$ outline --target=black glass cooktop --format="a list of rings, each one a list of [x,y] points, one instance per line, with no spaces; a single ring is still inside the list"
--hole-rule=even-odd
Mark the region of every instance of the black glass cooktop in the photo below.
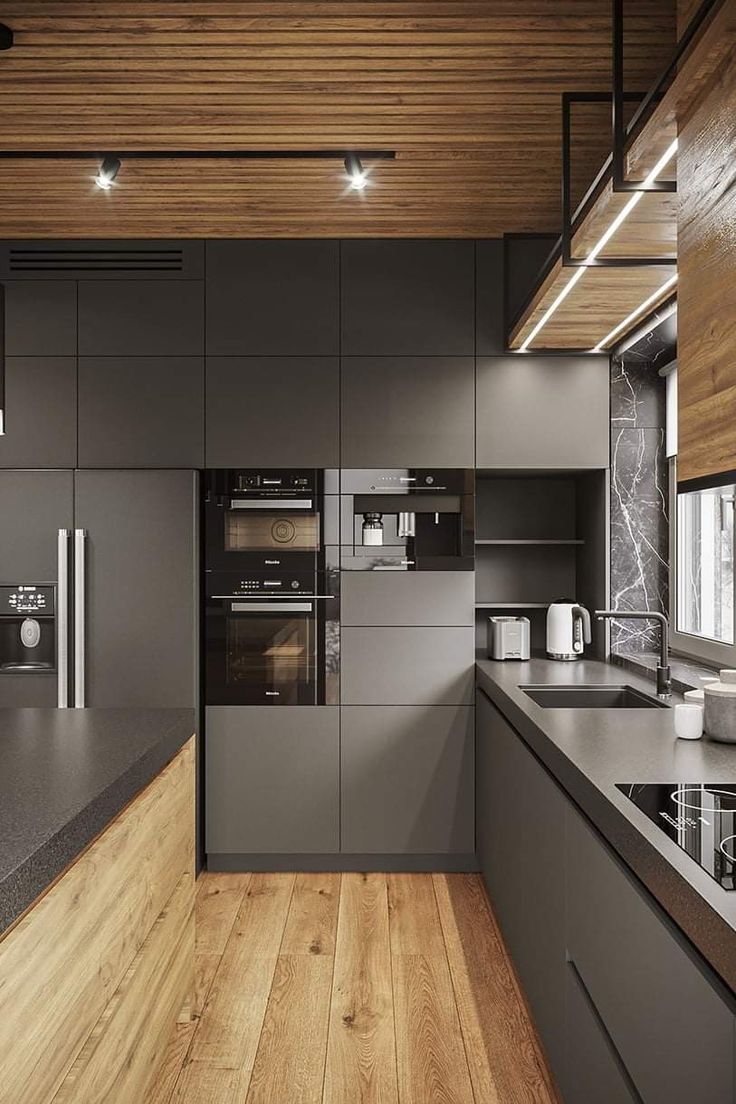
[[[636,804],[648,817],[726,890],[736,890],[736,784],[671,783],[667,784],[618,784],[617,788]]]

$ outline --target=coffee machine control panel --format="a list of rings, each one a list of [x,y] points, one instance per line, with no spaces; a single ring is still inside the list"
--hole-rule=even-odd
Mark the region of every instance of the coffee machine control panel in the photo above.
[[[0,617],[16,617],[21,616],[54,616],[54,589],[53,585],[28,584],[13,584],[9,585],[0,585]]]

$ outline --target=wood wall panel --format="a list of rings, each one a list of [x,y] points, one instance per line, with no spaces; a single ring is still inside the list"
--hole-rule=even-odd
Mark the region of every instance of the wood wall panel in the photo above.
[[[0,94],[5,112],[0,143],[4,148],[250,148],[395,148],[398,161],[377,166],[365,194],[347,193],[339,163],[125,164],[112,195],[92,189],[93,163],[0,163],[0,237],[343,236],[495,236],[514,231],[554,231],[559,227],[560,99],[562,91],[610,88],[610,1],[602,0],[251,0],[246,5],[229,0],[125,0],[8,0],[1,18],[15,29],[16,47],[0,56]],[[674,39],[673,0],[640,0],[627,4],[627,79],[632,87],[646,87],[662,66]],[[584,114],[575,132],[575,192],[580,194],[601,162],[601,120]]]
[[[736,470],[736,127],[736,40],[732,38],[732,47],[707,94],[701,97],[681,127],[679,159],[679,228],[678,357],[679,408],[678,480],[685,481]]]

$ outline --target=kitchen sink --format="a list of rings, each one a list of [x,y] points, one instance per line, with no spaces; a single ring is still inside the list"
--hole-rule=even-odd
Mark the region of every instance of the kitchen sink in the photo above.
[[[528,696],[539,705],[546,708],[621,709],[668,708],[668,704],[627,685],[622,685],[536,686],[521,686]]]

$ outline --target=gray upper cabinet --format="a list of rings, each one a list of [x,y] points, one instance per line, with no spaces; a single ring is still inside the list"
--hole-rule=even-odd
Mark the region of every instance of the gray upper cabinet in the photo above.
[[[73,475],[72,471],[0,471],[0,516],[3,520],[0,547],[0,581],[7,583],[36,582],[51,582],[57,579],[57,536],[59,528],[72,528],[74,502]]]
[[[77,351],[77,288],[73,281],[21,280],[3,282],[5,301],[5,351],[7,356],[75,356]]]
[[[408,357],[348,357],[342,359],[342,467],[472,467],[474,463],[474,364],[473,358],[448,356]]]
[[[351,240],[342,243],[341,283],[342,287],[342,352],[347,355],[474,355],[474,241],[393,240]]]
[[[244,240],[240,241],[208,241],[206,249],[207,293],[207,353],[214,355],[259,356],[336,355],[339,351],[339,243],[335,241]]]
[[[502,355],[505,351],[504,314],[504,244],[502,238],[476,241],[476,355]]]
[[[342,851],[350,853],[455,854],[472,855],[474,848],[474,741],[472,708],[377,707],[342,709]]]
[[[476,463],[478,468],[556,469],[606,468],[609,462],[609,357],[573,357],[557,356],[531,357],[517,356],[478,359],[476,387]]]
[[[108,467],[133,468],[194,468],[204,466],[204,370],[202,357],[80,357],[79,362],[79,466],[83,468]]]
[[[206,467],[268,466],[290,466],[339,467],[339,360],[335,357],[303,357],[208,357],[207,362],[206,404],[207,416],[207,444]]]
[[[7,357],[5,368],[5,434],[0,437],[0,468],[74,468],[77,462],[77,366],[75,357],[43,356]]]
[[[83,356],[196,356],[204,351],[203,283],[197,280],[123,279],[120,280],[80,281],[78,287],[79,333],[79,353]]]

